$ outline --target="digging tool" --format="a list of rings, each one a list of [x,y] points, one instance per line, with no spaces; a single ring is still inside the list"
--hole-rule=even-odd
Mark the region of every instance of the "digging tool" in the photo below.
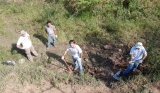
[[[69,72],[72,72],[71,68],[70,68],[65,59],[62,59],[67,67]]]
[[[112,76],[113,78],[119,81],[120,81],[120,77],[119,76],[121,72],[122,71],[119,71],[117,72],[113,75]]]

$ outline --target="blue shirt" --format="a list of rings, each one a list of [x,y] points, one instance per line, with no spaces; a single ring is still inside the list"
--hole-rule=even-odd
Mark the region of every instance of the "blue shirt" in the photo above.
[[[138,60],[142,59],[143,55],[147,54],[147,53],[144,47],[143,46],[139,49],[138,49],[134,46],[133,46],[130,51],[130,53],[133,57],[132,61],[134,61],[134,62]]]

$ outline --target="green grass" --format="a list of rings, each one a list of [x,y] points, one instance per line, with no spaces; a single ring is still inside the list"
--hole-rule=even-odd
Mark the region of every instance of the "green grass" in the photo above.
[[[30,33],[33,43],[39,43],[39,41],[32,35],[37,34],[46,37],[46,33],[44,31],[44,26],[47,20],[51,20],[56,27],[58,36],[58,43],[66,43],[71,39],[75,39],[78,44],[80,44],[92,42],[98,44],[108,44],[122,43],[129,46],[133,46],[137,41],[142,41],[147,50],[148,56],[145,63],[153,65],[148,70],[149,76],[146,74],[147,79],[155,81],[160,77],[158,69],[159,67],[159,41],[160,41],[159,37],[160,33],[158,29],[160,22],[160,9],[159,0],[140,0],[131,0],[130,7],[129,9],[124,9],[122,5],[115,1],[113,3],[109,0],[104,0],[103,2],[100,0],[94,0],[94,2],[83,2],[83,0],[78,0],[82,3],[76,3],[76,6],[70,4],[66,5],[64,4],[64,0],[55,1],[53,0],[48,0],[48,2],[41,2],[38,0],[24,0],[24,2],[8,2],[5,0],[0,2],[0,39],[6,38],[10,39],[7,44],[0,44],[0,60],[1,62],[14,59],[16,61],[25,56],[19,53],[23,51],[17,51],[15,47],[11,47],[8,43],[13,42],[13,40],[16,44],[18,38],[18,34],[12,32],[16,29],[21,30],[23,29]],[[5,77],[0,83],[1,85],[0,90],[4,86],[9,77],[10,71],[14,73],[21,83],[24,84],[28,82],[36,84],[44,79],[49,78],[54,86],[60,82],[64,82],[92,85],[98,85],[99,81],[87,74],[82,77],[69,75],[65,73],[58,73],[51,70],[45,70],[51,64],[46,62],[45,56],[41,59],[42,63],[38,60],[36,61],[40,63],[34,64],[30,63],[26,64],[25,68],[20,64],[14,67],[10,66],[0,65],[2,69],[0,73],[0,77]],[[76,7],[76,10],[77,11],[71,11],[65,6],[70,7]],[[143,89],[133,88],[136,90],[140,91]],[[146,78],[142,76],[142,80]],[[90,7],[87,7],[89,3]],[[143,85],[140,82],[139,85]],[[80,6],[84,6],[83,8]]]

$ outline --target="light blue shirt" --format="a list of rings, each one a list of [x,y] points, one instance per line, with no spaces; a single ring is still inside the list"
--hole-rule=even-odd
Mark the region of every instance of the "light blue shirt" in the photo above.
[[[134,46],[133,46],[130,51],[130,54],[134,56],[133,57],[132,61],[136,62],[138,60],[142,59],[143,55],[147,54],[147,53],[144,47],[142,45],[140,49],[138,49]]]

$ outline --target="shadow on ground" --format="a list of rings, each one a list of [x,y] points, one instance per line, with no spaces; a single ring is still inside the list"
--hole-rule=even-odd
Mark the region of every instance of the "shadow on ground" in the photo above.
[[[60,62],[62,64],[66,66],[66,65],[62,59],[60,58],[62,57],[54,53],[52,53],[48,51],[46,53],[49,58],[51,57],[55,59],[56,57],[56,60]],[[74,65],[68,62],[65,62],[69,65]]]
[[[25,51],[21,49],[18,49],[16,46],[16,44],[12,44],[11,53],[12,54],[14,54],[18,53],[26,57]]]
[[[37,38],[45,45],[46,45],[47,41],[47,37],[46,39],[43,35],[34,34],[33,36]]]

